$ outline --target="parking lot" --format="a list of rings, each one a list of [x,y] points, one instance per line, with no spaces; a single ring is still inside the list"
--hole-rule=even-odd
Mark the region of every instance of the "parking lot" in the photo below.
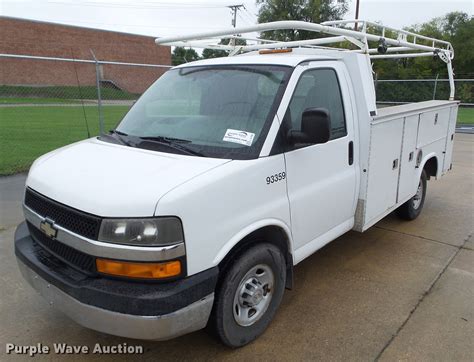
[[[153,360],[332,360],[379,360],[384,361],[407,360],[474,361],[474,245],[472,239],[474,212],[474,134],[456,134],[453,171],[439,181],[428,181],[427,197],[422,215],[413,222],[400,221],[395,215],[390,215],[363,234],[351,232],[339,238],[295,267],[295,288],[287,292],[274,321],[262,337],[246,347],[236,350],[227,349],[202,331],[166,342],[144,342],[109,336],[82,328],[51,308],[22,280],[16,265],[12,242],[14,226],[21,221],[20,206],[25,175],[0,178],[0,267],[2,286],[0,300],[0,314],[1,360],[32,360],[27,356],[5,355],[5,344],[27,345],[63,343],[93,347],[97,342],[104,346],[126,343],[145,347],[143,355],[68,355],[69,360],[97,359],[110,360],[126,359]],[[35,359],[57,359],[57,354],[37,355]]]

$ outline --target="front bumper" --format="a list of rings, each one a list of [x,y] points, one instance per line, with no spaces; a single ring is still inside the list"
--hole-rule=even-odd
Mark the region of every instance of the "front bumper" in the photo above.
[[[151,340],[165,340],[201,329],[206,325],[213,305],[214,291],[217,280],[217,267],[181,280],[164,283],[139,282],[87,276],[70,267],[36,244],[29,234],[26,224],[22,222],[15,233],[15,251],[20,270],[25,279],[54,307],[60,310],[80,325],[102,332],[123,337]]]

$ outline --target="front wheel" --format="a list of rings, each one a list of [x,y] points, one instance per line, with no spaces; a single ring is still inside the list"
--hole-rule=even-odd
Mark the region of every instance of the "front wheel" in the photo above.
[[[262,334],[269,325],[279,306],[284,292],[286,280],[286,262],[282,253],[275,245],[265,243],[256,245],[240,255],[226,271],[219,288],[216,292],[216,298],[210,321],[210,326],[224,344],[231,347],[239,347],[247,344]]]
[[[424,204],[426,194],[427,184],[427,179],[426,172],[423,170],[420,178],[416,194],[409,200],[402,205],[397,209],[397,213],[400,218],[407,220],[413,220],[417,218],[421,212]]]

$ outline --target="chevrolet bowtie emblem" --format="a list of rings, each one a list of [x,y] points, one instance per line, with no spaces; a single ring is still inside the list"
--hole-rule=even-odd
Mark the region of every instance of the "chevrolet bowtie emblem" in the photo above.
[[[40,224],[40,230],[46,235],[51,238],[56,238],[58,230],[56,229],[54,225],[54,221],[53,221],[49,219],[44,219]]]

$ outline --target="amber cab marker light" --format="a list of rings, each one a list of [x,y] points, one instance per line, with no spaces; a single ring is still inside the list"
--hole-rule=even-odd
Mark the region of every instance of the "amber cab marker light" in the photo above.
[[[270,54],[283,53],[287,53],[292,52],[292,48],[287,48],[283,49],[267,49],[261,50],[260,49],[259,54]]]
[[[179,260],[159,263],[144,263],[126,262],[114,260],[102,259],[96,259],[97,272],[104,274],[134,278],[159,279],[177,276],[181,274],[181,264]]]

